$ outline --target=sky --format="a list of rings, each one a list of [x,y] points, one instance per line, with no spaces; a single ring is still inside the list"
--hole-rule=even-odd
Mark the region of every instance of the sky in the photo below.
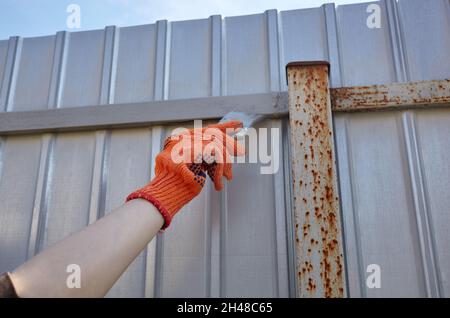
[[[172,21],[206,18],[214,14],[220,14],[224,16],[242,15],[263,12],[268,9],[288,10],[295,9],[317,7],[325,3],[333,2],[337,5],[366,2],[371,0],[253,0],[0,0],[0,40],[15,36],[29,37],[52,34],[62,30],[73,31],[80,31],[103,28],[108,25],[127,26],[153,23],[158,20],[166,19]],[[77,4],[80,9],[80,23],[79,28],[68,28],[67,19],[74,16],[66,10],[70,4]]]

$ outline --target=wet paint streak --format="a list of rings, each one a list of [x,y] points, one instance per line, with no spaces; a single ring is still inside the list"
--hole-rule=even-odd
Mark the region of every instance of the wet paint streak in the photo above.
[[[330,95],[328,76],[328,64],[315,64],[288,65],[289,101],[289,112],[291,128],[292,152],[292,169],[293,183],[297,265],[297,293],[299,297],[344,297],[344,267],[341,226],[333,137]]]

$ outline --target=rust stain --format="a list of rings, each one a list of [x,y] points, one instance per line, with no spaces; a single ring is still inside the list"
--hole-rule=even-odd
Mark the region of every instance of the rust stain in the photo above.
[[[330,93],[333,111],[342,111],[346,112],[368,110],[377,110],[390,109],[400,107],[414,107],[437,106],[450,103],[450,79],[438,80],[416,82],[404,83],[397,83],[386,85],[363,86],[335,88],[330,90]]]
[[[293,180],[302,180],[298,183],[294,183],[294,195],[302,197],[301,201],[296,200],[294,206],[294,212],[296,219],[296,243],[298,272],[297,289],[300,296],[305,297],[344,297],[344,276],[339,211],[339,206],[334,158],[331,119],[327,110],[329,108],[328,69],[326,65],[288,66],[291,133],[293,156]],[[295,101],[295,107],[291,108],[291,101]]]

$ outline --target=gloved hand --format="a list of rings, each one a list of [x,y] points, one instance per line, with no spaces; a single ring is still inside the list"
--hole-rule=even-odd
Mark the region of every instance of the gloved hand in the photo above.
[[[245,154],[244,147],[227,134],[227,130],[239,129],[243,124],[239,121],[230,121],[222,124],[211,125],[206,127],[187,130],[180,134],[168,137],[165,141],[163,151],[156,156],[155,169],[155,177],[151,182],[142,188],[135,191],[128,196],[126,201],[139,198],[149,201],[160,211],[164,219],[163,229],[168,227],[174,215],[186,204],[199,194],[205,183],[205,170],[213,181],[217,191],[223,188],[221,177],[225,176],[228,180],[232,180],[232,167],[231,156],[241,156]]]

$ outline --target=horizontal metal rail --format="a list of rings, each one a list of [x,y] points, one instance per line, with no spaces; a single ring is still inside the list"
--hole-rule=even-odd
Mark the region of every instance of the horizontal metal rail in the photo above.
[[[403,108],[423,108],[435,106],[449,106],[450,102],[450,78],[443,80],[439,80],[404,83],[398,83],[382,85],[347,87],[335,89],[331,89],[330,93],[332,102],[332,109],[334,112],[345,111],[343,112],[385,110]]]
[[[196,119],[211,119],[220,118],[230,111],[240,111],[275,116],[283,116],[288,114],[287,105],[287,94],[281,93],[267,93],[260,94],[214,97],[135,103],[102,105],[53,109],[47,110],[0,113],[0,134],[12,134],[38,132],[84,130],[125,127],[135,127],[173,122],[181,122]]]
[[[230,111],[239,111],[263,114],[275,117],[288,116],[288,99],[287,92],[274,92],[269,93],[173,100],[123,104],[99,105],[83,107],[75,107],[33,111],[9,112],[0,112],[0,135],[56,131],[86,130],[125,127],[137,127],[172,122],[182,122],[199,118],[206,119],[213,119],[220,118]],[[330,89],[332,112],[340,112],[371,111],[407,108],[421,108],[450,106],[450,79],[440,80],[382,85],[336,88]]]

